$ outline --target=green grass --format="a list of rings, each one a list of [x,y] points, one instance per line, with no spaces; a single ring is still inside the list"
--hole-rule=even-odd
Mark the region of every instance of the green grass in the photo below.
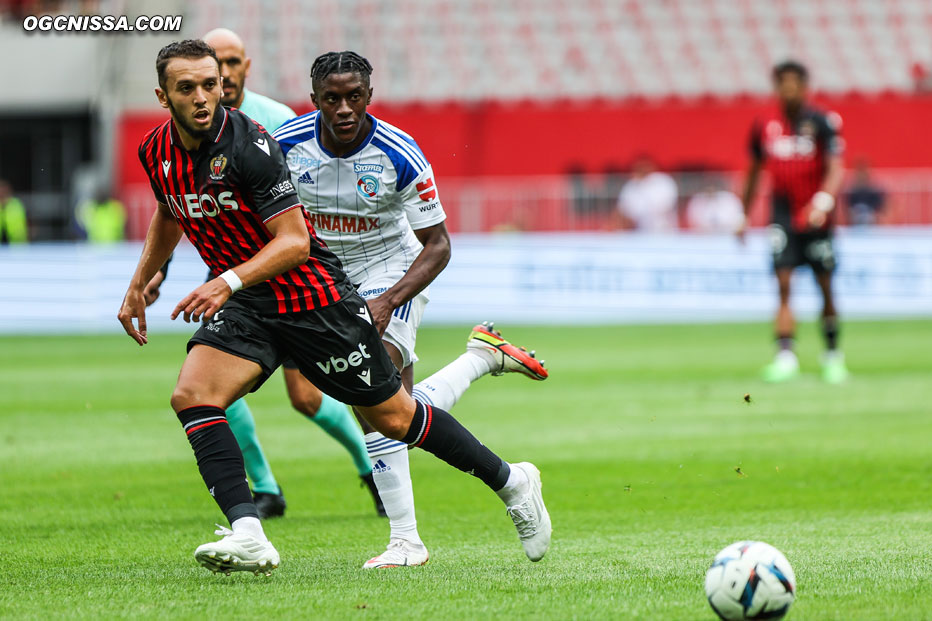
[[[842,387],[825,386],[818,379],[819,340],[814,325],[799,329],[804,376],[786,386],[764,385],[756,374],[771,355],[768,325],[507,328],[506,336],[542,351],[553,377],[539,385],[520,377],[484,378],[469,391],[454,412],[473,432],[508,460],[532,460],[541,468],[555,531],[551,551],[541,563],[528,563],[499,501],[478,482],[419,451],[411,453],[420,530],[433,555],[428,567],[364,573],[359,565],[386,543],[387,524],[375,516],[345,452],[289,409],[280,377],[249,398],[264,446],[290,502],[286,518],[266,524],[283,565],[270,577],[212,575],[194,563],[192,552],[223,518],[206,493],[168,399],[183,353],[183,336],[156,335],[141,349],[125,337],[0,337],[0,481],[0,617],[32,619],[55,617],[109,618],[564,619],[714,619],[701,591],[704,572],[717,550],[738,539],[761,539],[781,548],[796,569],[799,593],[789,619],[932,619],[932,348],[929,322],[848,323],[843,337],[853,381]],[[419,377],[459,353],[466,331],[434,328],[421,331]]]

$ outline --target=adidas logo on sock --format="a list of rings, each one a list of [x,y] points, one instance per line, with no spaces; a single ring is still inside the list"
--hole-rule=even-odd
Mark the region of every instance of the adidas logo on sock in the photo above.
[[[386,464],[379,458],[373,466],[373,472],[378,473],[383,473],[391,470],[391,467]]]
[[[312,178],[309,170],[306,170],[298,179],[298,183],[309,184],[315,184]]]

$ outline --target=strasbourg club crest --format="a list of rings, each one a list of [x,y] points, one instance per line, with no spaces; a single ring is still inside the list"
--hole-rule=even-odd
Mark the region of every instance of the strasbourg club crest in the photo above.
[[[373,198],[377,195],[379,188],[379,183],[378,179],[371,175],[362,175],[357,182],[357,191],[364,197]]]

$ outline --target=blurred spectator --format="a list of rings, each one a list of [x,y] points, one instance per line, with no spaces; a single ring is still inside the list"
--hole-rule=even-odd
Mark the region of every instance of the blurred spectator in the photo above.
[[[911,74],[916,92],[921,93],[927,93],[932,91],[932,75],[927,67],[923,64],[919,62],[915,62],[911,68]]]
[[[586,173],[582,166],[573,164],[568,170],[567,174],[571,190],[573,211],[578,215],[589,215],[598,209],[598,204],[596,195],[589,183]]]
[[[886,193],[881,187],[872,181],[868,161],[863,158],[857,161],[853,184],[844,195],[845,201],[848,207],[850,223],[856,226],[868,226],[876,224],[880,215],[884,208],[886,200]]]
[[[0,179],[0,244],[9,244],[24,243],[28,241],[28,230],[25,209],[21,201],[13,195],[11,185],[5,180]]]
[[[122,203],[114,198],[110,197],[109,193],[103,190],[99,190],[96,196],[80,205],[77,212],[77,221],[84,230],[88,241],[95,243],[109,243],[121,241],[125,238],[126,212]]]
[[[709,177],[701,190],[692,196],[686,207],[686,215],[689,228],[697,231],[709,233],[717,232],[724,233],[735,233],[744,221],[743,207],[739,198],[733,193],[722,188],[719,179]]]
[[[649,156],[640,156],[633,166],[631,179],[623,186],[618,199],[617,208],[624,228],[632,228],[648,231],[668,231],[677,229],[676,209],[678,197],[677,184],[670,175],[657,171],[654,161]]]

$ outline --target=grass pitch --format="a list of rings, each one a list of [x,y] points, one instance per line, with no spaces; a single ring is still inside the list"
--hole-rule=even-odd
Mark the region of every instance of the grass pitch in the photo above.
[[[265,525],[282,556],[282,566],[270,577],[212,575],[194,563],[193,549],[214,537],[212,524],[224,520],[200,481],[190,449],[167,402],[183,354],[184,336],[155,334],[143,349],[124,336],[0,337],[0,470],[4,487],[0,502],[0,617],[34,619],[61,617],[99,618],[568,619],[715,619],[702,593],[703,574],[717,550],[739,539],[763,539],[785,552],[798,577],[798,597],[788,619],[932,619],[932,379],[932,328],[928,322],[847,323],[842,336],[853,378],[845,387],[825,386],[817,377],[820,342],[812,324],[799,329],[803,376],[788,385],[770,386],[756,378],[771,354],[768,325],[548,328],[501,327],[512,341],[535,347],[547,361],[553,376],[541,385],[520,377],[483,378],[453,411],[477,436],[508,460],[531,460],[540,467],[554,527],[553,547],[541,563],[528,563],[501,504],[483,485],[418,450],[411,453],[420,530],[433,556],[427,567],[365,572],[359,566],[387,542],[387,522],[376,517],[343,449],[289,408],[279,376],[249,398],[264,446],[289,502],[287,516]],[[430,328],[419,334],[420,378],[460,352],[467,330]]]

